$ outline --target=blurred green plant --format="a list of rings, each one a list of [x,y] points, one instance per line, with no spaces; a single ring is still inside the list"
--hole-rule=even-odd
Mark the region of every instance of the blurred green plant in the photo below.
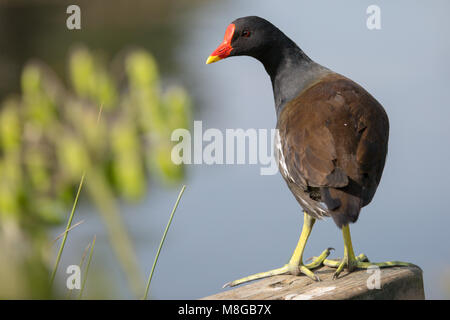
[[[141,295],[143,283],[131,242],[125,229],[116,203],[118,196],[130,202],[138,201],[146,192],[149,177],[156,175],[165,183],[171,185],[181,180],[184,175],[183,167],[175,165],[171,160],[171,132],[177,128],[188,128],[191,106],[189,96],[183,88],[173,87],[162,92],[157,64],[151,53],[138,49],[130,51],[122,57],[123,72],[113,77],[104,60],[83,46],[72,51],[69,58],[70,89],[66,88],[53,72],[42,63],[32,62],[24,67],[21,79],[22,96],[10,97],[1,103],[0,112],[0,298],[45,298],[51,296],[51,288],[44,283],[49,283],[52,252],[48,234],[49,227],[61,224],[66,218],[81,177],[86,174],[86,191],[88,199],[96,206],[108,230],[111,244],[134,292]],[[104,107],[101,120],[97,122],[100,105]]]

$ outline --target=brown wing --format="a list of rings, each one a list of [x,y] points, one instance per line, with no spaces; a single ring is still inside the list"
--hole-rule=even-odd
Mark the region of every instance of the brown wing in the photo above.
[[[389,125],[387,116],[381,105],[361,87],[352,81],[338,74],[330,74],[304,91],[284,108],[278,120],[278,126],[283,156],[288,175],[282,173],[290,185],[292,191],[299,188],[306,192],[319,188],[321,199],[315,202],[325,202],[328,212],[339,226],[357,221],[360,208],[368,204],[375,194],[384,166],[387,149]],[[301,204],[310,200],[302,196]]]

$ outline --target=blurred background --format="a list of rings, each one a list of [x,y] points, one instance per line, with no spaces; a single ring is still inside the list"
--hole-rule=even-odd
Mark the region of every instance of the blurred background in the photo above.
[[[381,10],[381,30],[371,31],[366,28],[366,9],[374,1],[349,0],[343,5],[334,1],[224,1],[180,0],[122,1],[0,0],[0,298],[74,298],[78,293],[69,293],[66,287],[67,266],[77,264],[87,265],[88,246],[97,236],[83,298],[134,298],[142,292],[162,234],[181,186],[187,186],[161,254],[150,290],[151,299],[195,299],[219,292],[224,283],[253,273],[279,267],[288,260],[297,242],[303,220],[300,208],[280,176],[260,176],[258,165],[203,165],[175,166],[170,160],[170,134],[174,128],[191,128],[193,120],[203,120],[203,128],[274,128],[275,119],[271,84],[261,64],[249,58],[235,58],[206,67],[205,60],[222,40],[226,26],[238,16],[259,15],[271,21],[298,43],[312,59],[360,83],[386,108],[391,123],[389,155],[381,184],[372,203],[363,210],[352,230],[355,251],[366,253],[372,261],[399,260],[412,262],[422,267],[427,298],[450,298],[449,214],[446,201],[450,171],[449,83],[450,63],[448,2],[376,1]],[[340,231],[330,219],[317,223],[304,256],[314,256],[328,246],[336,247],[335,257],[342,255],[343,243]],[[82,222],[70,231],[52,288],[48,286],[61,240],[53,240],[64,231],[80,181],[84,175],[85,179],[72,225]],[[81,30],[68,30],[66,7],[75,3],[81,7]]]

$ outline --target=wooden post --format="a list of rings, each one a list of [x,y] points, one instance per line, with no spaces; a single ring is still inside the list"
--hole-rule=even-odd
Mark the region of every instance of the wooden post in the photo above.
[[[338,280],[331,280],[335,269],[324,267],[314,272],[323,280],[317,283],[304,276],[283,275],[267,278],[220,293],[202,299],[207,300],[322,300],[326,299],[341,300],[364,299],[391,299],[395,300],[406,299],[425,299],[424,293],[422,269],[414,267],[396,267],[379,269],[379,279],[380,289],[373,288],[377,284],[375,272],[370,273],[366,270],[358,270],[349,274],[343,272]]]

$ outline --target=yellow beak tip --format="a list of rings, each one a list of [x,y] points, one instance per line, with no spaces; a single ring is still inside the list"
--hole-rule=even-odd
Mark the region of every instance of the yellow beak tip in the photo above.
[[[211,64],[220,60],[222,59],[218,56],[209,56],[206,62],[207,66],[209,64]]]

